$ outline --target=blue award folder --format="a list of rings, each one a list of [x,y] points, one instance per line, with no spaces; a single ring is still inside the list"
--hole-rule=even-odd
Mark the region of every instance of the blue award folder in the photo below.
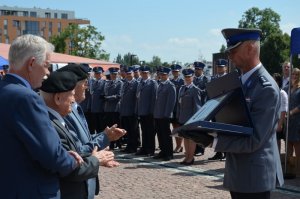
[[[252,135],[253,131],[253,127],[252,122],[248,108],[246,103],[238,73],[237,72],[233,72],[224,76],[212,81],[207,84],[207,91],[209,99],[183,126],[177,128],[173,131],[173,135],[176,136],[187,137],[192,139],[197,143],[197,134],[202,133],[209,133],[216,132],[216,133],[246,136]]]

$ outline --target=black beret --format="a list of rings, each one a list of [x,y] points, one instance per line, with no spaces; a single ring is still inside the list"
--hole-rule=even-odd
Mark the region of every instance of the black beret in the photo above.
[[[69,64],[57,70],[59,72],[66,71],[71,72],[77,76],[77,81],[80,81],[88,78],[88,73],[84,71],[81,65],[77,64]]]
[[[67,71],[57,71],[50,73],[50,74],[46,80],[44,80],[40,89],[45,92],[48,93],[58,93],[70,91],[74,89],[77,83],[77,77],[74,73]]]

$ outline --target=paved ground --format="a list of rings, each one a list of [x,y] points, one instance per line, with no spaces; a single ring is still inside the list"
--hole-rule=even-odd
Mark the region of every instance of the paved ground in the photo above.
[[[190,166],[181,166],[178,162],[182,161],[183,153],[176,155],[172,161],[167,162],[163,162],[152,159],[153,158],[135,156],[131,154],[126,154],[116,151],[117,159],[121,164],[118,168],[107,168],[101,167],[100,176],[101,194],[95,198],[100,199],[156,199],[166,198],[175,199],[182,199],[203,198],[207,199],[220,198],[226,199],[230,197],[229,193],[222,187],[223,174],[225,162],[223,161],[207,161],[207,158],[212,156],[214,154],[212,149],[207,149],[205,155],[197,157],[194,165]],[[285,186],[272,192],[271,198],[279,199],[292,198],[300,198],[300,177],[293,180],[285,180]]]

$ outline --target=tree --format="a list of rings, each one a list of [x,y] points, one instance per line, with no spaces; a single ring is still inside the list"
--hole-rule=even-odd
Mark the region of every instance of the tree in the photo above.
[[[261,45],[261,60],[264,65],[270,73],[277,72],[281,71],[281,67],[280,67],[284,60],[288,60],[289,44],[289,37],[287,34],[283,34],[280,28],[279,21],[280,23],[280,15],[273,11],[272,9],[268,8],[261,10],[257,7],[253,7],[245,12],[242,18],[239,22],[239,28],[257,28],[262,30]]]
[[[222,45],[220,51],[220,53],[225,53],[226,48],[225,45]]]
[[[268,8],[261,10],[258,9],[260,8],[254,7],[246,11],[242,18],[239,22],[239,28],[258,28],[262,30],[262,36],[261,40],[262,44],[269,35],[281,33],[279,22],[280,22],[280,15],[273,11],[272,9]]]
[[[269,36],[268,36],[265,41],[261,48],[261,59],[262,63],[267,63],[266,67],[267,66],[268,70],[271,74],[275,72],[281,73],[281,66],[285,60],[289,57],[289,51],[290,39],[289,35],[285,34],[284,35],[280,34],[273,34]]]
[[[81,28],[78,24],[72,24],[65,28],[60,35],[55,35],[49,40],[54,44],[56,52],[64,53],[68,50],[71,55],[86,57],[96,59],[100,59],[109,60],[109,54],[106,53],[105,50],[101,49],[102,42],[104,41],[105,37],[99,32],[97,30],[94,26],[89,25]],[[67,49],[67,44],[69,44]]]

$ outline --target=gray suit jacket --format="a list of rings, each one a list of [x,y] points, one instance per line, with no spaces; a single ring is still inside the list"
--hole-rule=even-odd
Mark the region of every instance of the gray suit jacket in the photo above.
[[[153,116],[155,119],[159,119],[172,118],[173,110],[175,105],[176,99],[176,91],[175,86],[170,80],[166,80],[166,82],[164,83],[160,83],[157,90],[156,99],[154,108],[154,112]]]
[[[116,80],[114,81],[110,80],[105,83],[104,91],[105,95],[105,99],[104,112],[119,112],[119,103],[121,95],[121,90],[123,83],[121,80]]]
[[[254,126],[254,134],[249,137],[218,135],[218,141],[215,150],[218,151],[227,152],[226,161],[224,181],[224,187],[231,191],[240,192],[260,192],[269,191],[275,188],[276,184],[281,185],[283,184],[283,179],[282,172],[276,138],[275,130],[279,116],[280,100],[280,92],[276,83],[262,65],[259,69],[254,72],[244,84],[244,92],[246,100]]]
[[[136,93],[138,84],[137,80],[133,79],[131,82],[125,81],[122,88],[120,104],[120,116],[132,116],[135,114],[136,98]]]
[[[201,102],[201,98],[200,89],[193,84],[190,88],[185,87],[187,86],[182,86],[179,91],[178,97],[177,114],[178,122],[181,124],[183,124],[191,117],[200,109],[202,104]]]
[[[137,101],[136,112],[138,116],[144,116],[153,114],[154,106],[156,95],[157,88],[158,86],[156,81],[151,79],[149,79],[145,82],[147,83],[143,83],[144,80],[141,80],[138,85],[137,92]]]
[[[91,97],[91,112],[94,113],[102,113],[104,110],[104,92],[105,80],[99,79],[101,80],[94,80],[92,88],[93,88],[93,93]]]

